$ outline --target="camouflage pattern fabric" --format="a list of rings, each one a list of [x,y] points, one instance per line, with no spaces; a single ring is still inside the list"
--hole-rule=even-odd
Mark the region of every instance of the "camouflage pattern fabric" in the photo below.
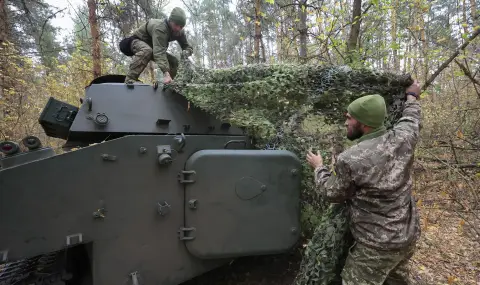
[[[409,279],[408,261],[414,254],[416,243],[400,250],[393,250],[385,251],[376,249],[360,244],[355,244],[349,252],[345,265],[341,275],[343,285],[404,285],[410,284]]]
[[[405,249],[420,236],[419,215],[416,208],[416,204],[412,195],[412,179],[410,173],[414,157],[414,150],[419,135],[421,110],[419,101],[407,100],[401,118],[391,130],[386,130],[383,126],[371,133],[360,138],[356,144],[339,155],[332,175],[325,166],[317,168],[314,172],[317,190],[326,200],[337,203],[348,201],[350,216],[350,229],[355,240],[360,243],[381,250]]]
[[[340,285],[342,281],[341,273],[344,267],[346,259],[350,249],[354,242],[348,227],[348,208],[343,204],[331,204],[325,211],[321,217],[321,221],[315,230],[305,249],[299,270],[291,285]]]
[[[153,56],[153,51],[151,47],[145,42],[141,40],[134,39],[131,44],[131,48],[134,54],[132,57],[132,60],[130,64],[128,74],[127,72],[125,83],[133,83],[134,81],[138,81],[139,76],[144,70],[152,58]],[[179,62],[177,58],[169,53],[167,53],[167,58],[171,77],[174,78],[177,72]],[[159,75],[156,75],[161,77],[163,74]]]

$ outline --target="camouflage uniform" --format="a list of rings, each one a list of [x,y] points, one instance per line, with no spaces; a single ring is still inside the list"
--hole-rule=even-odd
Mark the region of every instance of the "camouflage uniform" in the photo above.
[[[172,31],[168,23],[170,19],[182,26],[185,24],[186,19],[183,10],[177,7],[173,9],[169,19],[156,19],[151,19],[134,31],[132,37],[127,38],[128,43],[126,43],[130,48],[132,59],[126,78],[126,82],[137,81],[140,75],[152,59],[157,65],[159,70],[157,77],[161,77],[165,72],[169,72],[174,79],[179,63],[178,59],[167,51],[170,42],[177,41],[182,49],[189,55],[193,54],[193,49],[187,40],[186,36],[183,29],[177,34]],[[128,56],[130,54],[123,52]]]
[[[383,124],[359,139],[357,144],[340,154],[335,165],[333,175],[325,166],[317,167],[314,171],[317,190],[329,201],[335,203],[347,203],[350,215],[350,228],[355,241],[354,245],[350,250],[345,266],[342,272],[343,284],[350,285],[370,284],[374,285],[387,284],[408,284],[407,275],[407,264],[414,251],[416,242],[420,235],[419,215],[416,208],[416,204],[411,192],[412,186],[412,179],[410,173],[414,158],[414,149],[418,139],[421,111],[419,102],[408,100],[405,104],[402,117],[393,129],[387,131]]]

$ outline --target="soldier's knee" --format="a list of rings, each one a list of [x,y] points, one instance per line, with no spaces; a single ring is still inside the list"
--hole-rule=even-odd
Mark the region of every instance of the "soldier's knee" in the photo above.
[[[146,43],[140,40],[137,39],[133,41],[131,45],[132,46],[132,50],[135,54],[137,56],[143,58],[151,58],[153,55],[153,51],[151,47]]]

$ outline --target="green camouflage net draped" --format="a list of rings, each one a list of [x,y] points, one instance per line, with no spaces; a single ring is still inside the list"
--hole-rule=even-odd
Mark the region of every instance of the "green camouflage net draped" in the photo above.
[[[410,76],[378,72],[365,68],[353,69],[347,66],[334,66],[279,64],[260,64],[220,69],[205,69],[196,67],[188,61],[182,61],[173,83],[167,86],[185,97],[194,105],[216,116],[223,121],[244,128],[254,139],[256,146],[263,149],[285,149],[293,152],[303,160],[309,149],[321,150],[326,164],[330,161],[330,157],[338,152],[338,145],[344,145],[345,130],[331,127],[333,125],[344,122],[347,105],[356,98],[369,94],[381,94],[385,99],[388,106],[387,128],[400,118],[405,90],[413,81]],[[348,218],[345,205],[341,204],[330,205],[324,204],[314,191],[313,170],[304,161],[302,185],[302,201],[304,209],[313,208],[315,213],[322,212],[321,216],[311,227],[315,228],[313,235],[306,248],[300,269],[293,285],[322,284],[341,284],[340,274],[347,252],[352,243],[348,227]],[[325,126],[331,126],[328,131],[312,131],[307,122],[313,117],[322,119]]]
[[[336,284],[341,285],[341,279],[340,274],[346,259],[348,253],[348,249],[352,246],[353,240],[348,229],[348,221],[347,208],[342,204],[332,204],[324,213],[318,226],[315,230],[313,235],[306,247],[299,271],[294,281],[293,285],[320,284]]]

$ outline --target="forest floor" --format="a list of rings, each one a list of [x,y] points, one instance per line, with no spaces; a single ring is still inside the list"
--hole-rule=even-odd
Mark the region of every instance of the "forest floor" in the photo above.
[[[414,280],[413,284],[442,284],[451,284],[480,285],[480,238],[468,224],[464,224],[462,219],[454,212],[436,209],[422,209],[422,236],[418,246],[417,251],[410,263],[411,270]],[[477,222],[477,229],[480,225]]]
[[[440,165],[425,164],[421,165],[417,163],[415,193],[421,218],[422,234],[416,253],[410,263],[412,274],[416,284],[451,284],[480,285],[480,207],[471,202],[476,200],[478,205],[478,196],[480,192],[480,179],[476,178],[472,180],[458,179],[460,175],[455,174],[456,178],[446,170],[431,170]],[[464,173],[466,177],[473,177],[472,173]],[[475,191],[477,198],[471,196]]]
[[[412,284],[425,285],[441,285],[445,284],[466,285],[480,285],[480,237],[478,231],[480,227],[480,212],[470,214],[459,211],[452,204],[452,200],[444,193],[449,193],[446,188],[449,184],[441,180],[432,179],[428,180],[421,176],[416,178],[422,182],[415,186],[415,194],[417,198],[421,216],[422,234],[416,253],[410,262],[412,277]],[[287,254],[272,256],[247,257],[238,259],[229,264],[184,283],[182,285],[275,285],[291,285],[300,264],[304,241],[297,247]],[[443,174],[437,174],[434,178],[439,178]]]

